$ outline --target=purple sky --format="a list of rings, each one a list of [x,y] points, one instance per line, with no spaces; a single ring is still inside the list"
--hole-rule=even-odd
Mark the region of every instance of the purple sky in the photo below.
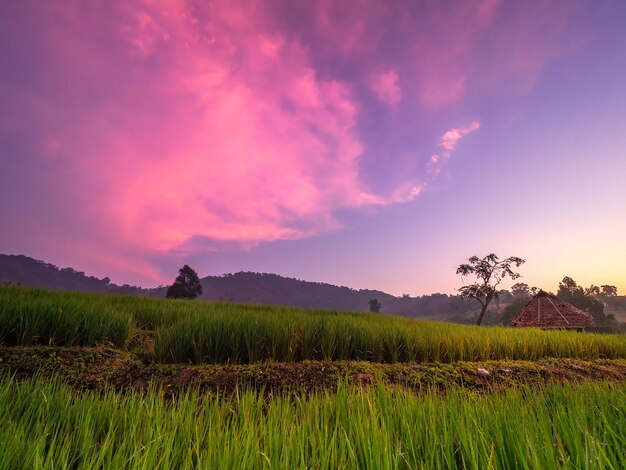
[[[376,288],[397,294],[451,293],[461,284],[454,268],[471,255],[521,256],[528,261],[521,269],[526,283],[551,290],[565,274],[584,284],[614,284],[626,292],[626,20],[626,1],[605,1],[345,1],[78,1],[48,2],[6,0],[0,4],[0,253],[21,253],[124,283],[149,285],[171,282],[182,262],[191,264],[202,276],[248,269],[363,288]]]

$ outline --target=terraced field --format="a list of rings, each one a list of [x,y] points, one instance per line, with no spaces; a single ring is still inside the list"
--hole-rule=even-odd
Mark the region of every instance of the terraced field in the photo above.
[[[0,450],[0,468],[542,468],[626,468],[626,336],[465,326],[402,319],[390,316],[215,303],[130,298],[1,287],[0,292]]]
[[[534,360],[546,357],[593,358],[626,358],[626,336],[619,335],[583,334],[574,332],[468,326],[415,320],[376,314],[308,310],[257,305],[181,301],[71,293],[5,287],[0,289],[0,344],[8,345],[93,346],[107,344],[120,348],[134,339],[138,331],[150,332],[156,361],[168,363],[253,363],[267,361],[338,360],[357,360],[385,363],[406,362],[445,362],[507,359]]]

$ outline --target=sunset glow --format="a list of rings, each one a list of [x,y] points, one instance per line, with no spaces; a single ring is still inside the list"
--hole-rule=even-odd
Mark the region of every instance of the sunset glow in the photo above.
[[[626,294],[626,54],[626,3],[617,1],[433,2],[353,0],[349,1],[216,1],[156,0],[43,2],[25,0],[1,2],[0,9],[0,253],[21,253],[119,282],[149,286],[169,282],[182,262],[192,264],[201,276],[246,270],[265,272],[399,294],[452,293],[460,284],[453,268],[470,256],[494,253],[525,258],[523,282],[552,290],[565,274],[584,284],[613,284]]]

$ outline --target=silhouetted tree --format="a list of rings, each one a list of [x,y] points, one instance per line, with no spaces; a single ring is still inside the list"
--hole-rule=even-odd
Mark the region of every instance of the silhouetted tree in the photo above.
[[[477,300],[481,305],[481,310],[477,321],[477,325],[481,324],[488,306],[493,299],[498,297],[498,286],[503,279],[508,276],[512,279],[518,279],[521,275],[515,272],[511,268],[514,264],[517,268],[526,261],[518,257],[510,257],[504,260],[500,261],[498,256],[492,253],[482,258],[474,256],[468,259],[469,263],[461,264],[457,269],[456,273],[464,277],[470,275],[477,277],[477,282],[460,288],[459,291],[461,296]]]
[[[617,295],[617,289],[615,286],[609,285],[602,285],[600,294],[604,297],[616,297]]]
[[[530,288],[528,284],[526,283],[516,283],[511,286],[511,292],[513,296],[517,297],[528,296],[530,293]]]
[[[166,298],[187,299],[194,299],[200,295],[202,295],[202,288],[197,273],[192,268],[185,264],[179,271],[179,274],[172,285],[168,287],[166,294]]]
[[[379,313],[381,308],[382,308],[382,304],[375,298],[376,299],[372,299],[368,302],[369,306],[370,312]]]
[[[599,296],[601,291],[599,287],[592,284],[589,288],[586,289],[586,293],[590,296],[596,297]]]

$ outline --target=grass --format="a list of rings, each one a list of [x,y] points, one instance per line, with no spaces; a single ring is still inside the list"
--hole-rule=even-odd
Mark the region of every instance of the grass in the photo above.
[[[454,392],[443,397],[435,394],[416,396],[401,390],[377,387],[362,390],[343,386],[334,394],[322,393],[307,397],[275,395],[268,398],[254,392],[243,392],[228,398],[212,395],[201,396],[192,391],[168,401],[156,393],[122,394],[113,392],[74,394],[71,389],[54,382],[35,380],[16,384],[5,378],[0,384],[0,468],[381,468],[464,468],[477,469],[500,468],[541,469],[562,468],[626,468],[626,389],[624,385],[590,384],[571,386],[551,386],[541,389],[522,388],[481,396],[468,392]]]
[[[132,324],[132,317],[124,314],[105,302],[98,302],[96,297],[72,293],[10,287],[1,287],[0,292],[0,344],[9,345],[29,345],[38,344],[62,346],[92,346],[102,342],[109,342],[119,347],[123,345],[128,337]]]
[[[307,310],[266,306],[147,299],[1,287],[0,292],[0,346],[21,345],[0,350],[0,469],[27,468],[409,468],[414,469],[461,468],[477,469],[508,468],[626,468],[626,360],[626,336],[494,327],[489,328],[420,321],[381,315]],[[563,382],[544,386],[549,377]],[[216,363],[198,366],[183,363]]]
[[[509,359],[532,360],[548,357],[595,358],[626,358],[626,336],[497,327],[480,327],[414,320],[377,314],[331,312],[279,307],[124,297],[4,287],[0,290],[0,345],[46,344],[60,346],[93,346],[99,343],[110,342],[119,347],[128,341],[131,328],[155,329],[154,353],[158,361],[168,363],[253,363],[266,361],[349,360],[392,363],[399,362],[445,362]]]
[[[194,317],[156,330],[155,351],[158,360],[165,362],[218,363],[252,363],[261,361],[350,360],[381,362],[445,362],[508,359],[533,360],[546,357],[601,358],[626,358],[626,336],[497,327],[479,327],[413,320],[382,315],[271,309],[264,311],[248,311],[242,306],[229,305],[222,311]]]

